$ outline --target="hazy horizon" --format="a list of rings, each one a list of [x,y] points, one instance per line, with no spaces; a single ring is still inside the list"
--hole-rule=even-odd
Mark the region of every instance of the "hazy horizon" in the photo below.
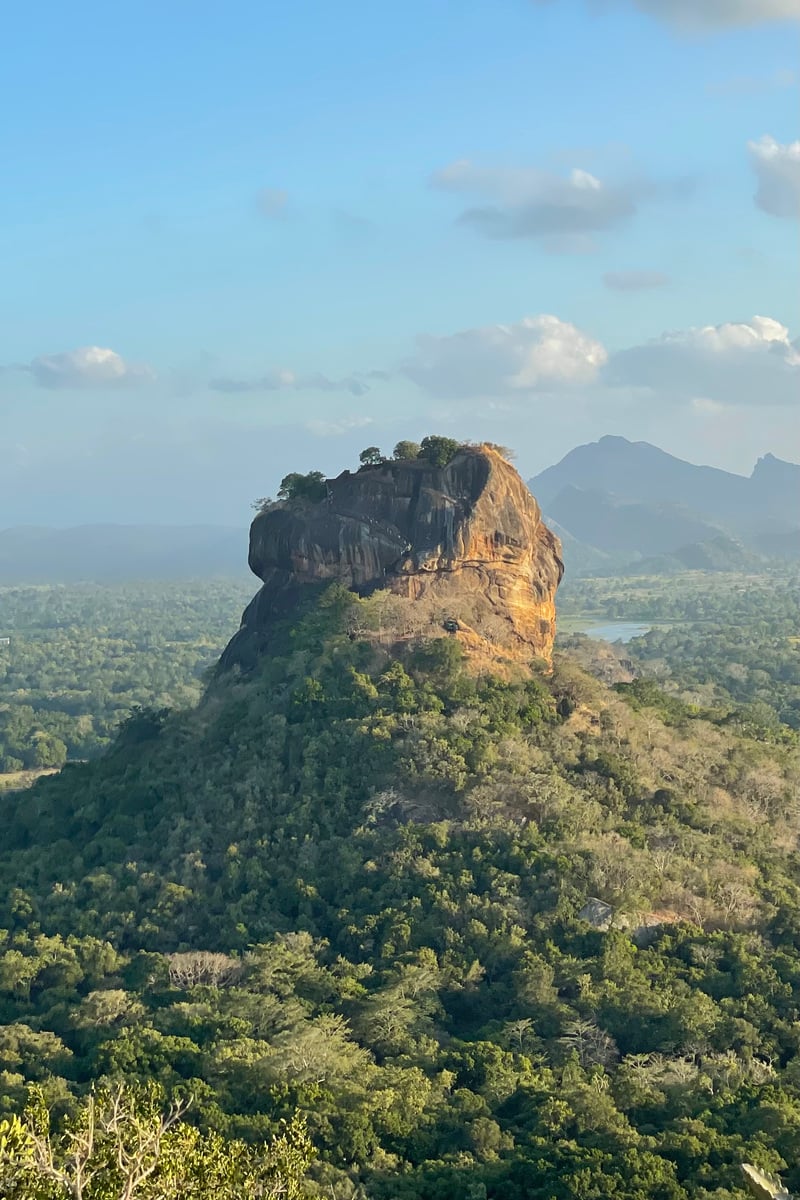
[[[364,446],[436,433],[512,445],[525,479],[558,461],[573,447],[611,433],[650,442],[681,458],[747,475],[763,453],[800,460],[797,229],[800,183],[795,42],[786,36],[800,10],[795,0],[585,0],[445,0],[435,8],[418,0],[394,10],[360,1],[334,10],[317,0],[286,10],[245,2],[234,21],[217,6],[196,6],[190,15],[148,1],[114,17],[114,48],[107,43],[107,10],[92,0],[78,14],[46,2],[47,38],[40,37],[42,10],[9,12],[5,107],[16,114],[7,134],[6,159],[15,165],[0,235],[9,298],[0,333],[0,408],[4,452],[0,483],[0,527],[108,522],[247,524],[251,499],[271,492],[290,469],[340,472]]]
[[[202,521],[197,519],[185,520],[148,520],[126,519],[114,520],[100,516],[76,521],[61,518],[38,521],[19,522],[15,525],[0,525],[0,533],[21,528],[50,528],[56,530],[67,529],[82,526],[89,527],[106,525],[137,526],[203,528],[212,527],[220,529],[247,529],[253,518],[252,500],[239,516],[226,521],[211,519]],[[548,467],[557,465],[566,455],[533,471],[525,470],[514,452],[514,464],[524,479],[528,480]],[[327,473],[332,478],[345,470],[353,470],[357,468],[357,452],[355,450],[347,460]],[[683,460],[697,466],[726,470],[711,462],[696,461],[689,456]],[[749,477],[756,462],[754,461],[749,471],[731,473],[745,478]],[[771,451],[765,451],[781,461],[793,461]],[[275,486],[268,490],[269,494],[275,494],[278,480],[276,479]],[[605,434],[600,437],[617,438],[623,435]],[[577,448],[588,443],[576,443],[567,453]],[[356,440],[360,449],[364,441]],[[231,505],[223,506],[227,512]],[[392,449],[387,444],[387,453]],[[591,445],[601,439],[596,439]]]

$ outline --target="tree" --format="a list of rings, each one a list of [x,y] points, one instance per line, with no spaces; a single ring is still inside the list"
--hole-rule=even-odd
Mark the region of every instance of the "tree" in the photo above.
[[[274,503],[273,497],[259,497],[251,503],[251,508],[255,510],[259,515],[267,511]]]
[[[322,472],[314,471],[305,474],[293,472],[283,478],[277,493],[278,498],[285,501],[302,500],[317,502],[325,498],[327,489],[326,478]]]
[[[34,736],[33,749],[31,759],[31,765],[36,768],[48,769],[53,768],[60,769],[66,761],[67,755],[67,747],[61,739],[45,732],[37,732]]]
[[[579,1019],[568,1023],[565,1034],[558,1040],[568,1049],[575,1052],[582,1067],[597,1064],[606,1066],[619,1057],[619,1053],[613,1039],[609,1034],[590,1019]]]
[[[448,465],[460,449],[460,443],[453,439],[440,436],[430,435],[422,439],[419,456],[433,465],[442,468]]]
[[[304,1194],[303,1182],[311,1155],[311,1146],[301,1121],[295,1120],[267,1145],[249,1145],[237,1140],[228,1141],[214,1132],[202,1133],[183,1119],[189,1104],[179,1100],[163,1110],[156,1088],[137,1091],[119,1086],[91,1094],[56,1132],[52,1129],[51,1116],[40,1089],[34,1089],[24,1115],[0,1122],[0,1193],[9,1200],[200,1200],[211,1195],[217,1200],[239,1200],[243,1195],[258,1200],[299,1200]]]
[[[242,970],[241,961],[224,954],[207,951],[172,953],[167,956],[170,984],[184,989],[200,985],[215,987],[225,987],[236,981]]]
[[[362,451],[359,456],[359,461],[362,466],[373,466],[380,465],[386,461],[385,457],[377,446],[369,446]]]
[[[407,440],[401,440],[395,446],[393,452],[393,459],[399,461],[409,461],[419,459],[421,446],[415,442]]]

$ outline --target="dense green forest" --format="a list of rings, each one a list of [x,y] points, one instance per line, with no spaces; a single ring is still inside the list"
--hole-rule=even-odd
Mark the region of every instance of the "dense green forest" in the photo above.
[[[687,701],[727,708],[731,720],[759,733],[782,737],[788,729],[800,731],[800,572],[785,568],[759,576],[688,573],[678,579],[590,580],[568,581],[559,594],[559,610],[564,614],[655,623],[653,629],[626,647],[644,673],[658,679],[666,690],[681,694]],[[561,639],[565,646],[575,645],[574,639]]]
[[[0,801],[4,834],[0,856],[0,1101],[12,1125],[28,1103],[27,1129],[35,1129],[36,1106],[80,1125],[91,1088],[157,1087],[163,1105],[187,1105],[178,1137],[195,1138],[194,1163],[213,1150],[248,1165],[294,1149],[284,1193],[347,1200],[504,1200],[619,1197],[625,1200],[743,1197],[739,1163],[749,1160],[800,1187],[800,943],[797,738],[789,724],[748,723],[727,684],[697,680],[682,641],[662,649],[654,676],[608,690],[561,652],[552,668],[505,678],[475,675],[453,638],[399,648],[391,637],[391,611],[381,593],[363,601],[334,587],[275,635],[271,654],[254,674],[217,676],[198,706],[167,713],[161,700],[125,721],[108,753]],[[792,621],[785,594],[743,582],[742,612]],[[28,1191],[18,1160],[18,1197],[71,1194]],[[734,639],[720,610],[719,648]],[[779,656],[763,668],[771,680],[785,670]]]
[[[196,703],[202,692],[202,674],[213,663],[238,623],[241,611],[256,587],[243,580],[195,582],[13,587],[0,587],[0,639],[9,638],[8,645],[0,643],[0,773],[61,766],[66,758],[91,758],[108,745],[119,724],[135,706],[179,707]]]

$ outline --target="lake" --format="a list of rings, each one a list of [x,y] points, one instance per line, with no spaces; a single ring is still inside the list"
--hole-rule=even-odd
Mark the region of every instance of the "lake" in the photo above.
[[[620,641],[626,643],[636,637],[643,636],[653,627],[649,624],[629,622],[611,622],[586,628],[581,631],[587,636],[594,639],[610,642]]]

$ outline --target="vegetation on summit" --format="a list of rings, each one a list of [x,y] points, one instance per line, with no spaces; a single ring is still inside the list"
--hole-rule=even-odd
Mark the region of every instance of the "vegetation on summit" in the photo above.
[[[418,444],[408,440],[398,442],[394,449],[391,461],[423,461],[438,467],[445,467],[464,445],[456,440],[442,436],[428,435]],[[315,470],[307,473],[291,472],[283,478],[276,494],[279,501],[304,501],[315,504],[326,497],[326,479],[323,473]],[[359,463],[361,469],[379,466],[389,461],[377,446],[369,446],[359,453]],[[266,511],[274,502],[269,498],[259,498],[252,506],[258,511]]]

